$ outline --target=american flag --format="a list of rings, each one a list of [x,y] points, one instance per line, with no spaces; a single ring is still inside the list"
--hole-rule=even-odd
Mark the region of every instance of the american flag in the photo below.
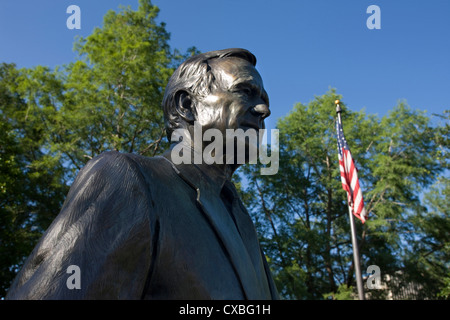
[[[338,150],[339,164],[343,189],[347,191],[348,203],[352,211],[352,213],[364,223],[366,221],[367,215],[364,206],[364,202],[357,174],[357,170],[349,148],[345,139],[341,122],[340,121],[340,117],[338,117],[336,124],[337,136]]]

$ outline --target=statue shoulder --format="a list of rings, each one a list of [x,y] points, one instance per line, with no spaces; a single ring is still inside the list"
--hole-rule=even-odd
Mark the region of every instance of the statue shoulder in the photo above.
[[[81,193],[110,190],[118,190],[123,195],[130,191],[140,189],[149,191],[167,184],[171,184],[175,180],[174,173],[169,162],[158,156],[154,157],[147,157],[134,154],[122,153],[115,151],[111,151],[103,153],[92,159],[81,169],[72,185],[68,196],[71,198]]]
[[[141,170],[145,167],[146,170],[152,169],[157,170],[165,162],[160,159],[162,157],[149,157],[128,153],[123,153],[116,151],[107,151],[91,159],[80,172],[85,174],[87,173],[91,174],[99,172],[103,173],[106,171],[114,171],[115,175],[120,174],[129,170]]]

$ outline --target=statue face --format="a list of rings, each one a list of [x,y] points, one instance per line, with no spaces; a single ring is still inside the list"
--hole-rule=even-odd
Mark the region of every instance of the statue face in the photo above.
[[[189,163],[193,160],[195,164],[213,164],[224,165],[224,173],[229,176],[243,163],[257,163],[258,153],[261,160],[261,145],[265,127],[264,121],[270,114],[268,97],[263,85],[261,77],[251,62],[235,57],[228,57],[221,59],[210,59],[209,64],[215,82],[206,81],[210,87],[206,96],[193,94],[181,89],[174,94],[178,114],[185,121],[186,127],[175,129],[172,134],[172,145],[171,158],[174,163]],[[262,174],[274,174],[278,169],[278,165],[273,171],[271,167]],[[275,163],[278,163],[278,153],[275,153]],[[267,153],[263,153],[263,158],[267,161]],[[192,149],[195,153],[192,158]]]
[[[270,115],[268,96],[264,89],[261,77],[255,68],[252,64],[242,59],[229,57],[225,59],[215,60],[210,61],[211,68],[216,78],[216,86],[213,87],[209,95],[197,102],[195,105],[196,120],[201,124],[203,130],[214,128],[218,129],[225,135],[225,129],[243,129],[244,131],[250,128],[257,130],[265,128],[264,119]]]

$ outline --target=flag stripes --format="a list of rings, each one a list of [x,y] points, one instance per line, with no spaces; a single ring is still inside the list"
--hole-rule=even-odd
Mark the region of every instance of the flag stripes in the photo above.
[[[367,215],[364,206],[364,202],[357,174],[357,169],[349,148],[345,139],[339,116],[336,122],[337,137],[338,149],[339,165],[343,190],[344,189],[347,193],[348,199],[348,203],[352,211],[352,213],[364,223],[367,219]]]

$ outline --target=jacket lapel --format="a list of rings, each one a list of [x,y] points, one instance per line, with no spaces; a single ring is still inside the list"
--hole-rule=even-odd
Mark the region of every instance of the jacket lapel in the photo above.
[[[200,200],[199,203],[208,219],[227,251],[230,257],[230,259],[239,278],[247,299],[264,299],[264,294],[265,290],[261,287],[261,283],[258,279],[255,268],[243,242],[230,215],[218,196],[209,196],[205,191],[204,196],[200,196]]]
[[[269,291],[272,299],[279,299],[279,296],[263,251],[262,250],[259,244],[257,233],[253,223],[247,210],[240,199],[234,186],[231,182],[225,182],[231,184],[230,188],[233,192],[235,196],[235,201],[233,201],[234,212],[239,226],[247,226],[245,229],[240,231],[242,237],[245,241],[247,247],[251,247],[247,250],[253,255],[251,257],[259,278],[259,282],[264,283],[265,289]]]

